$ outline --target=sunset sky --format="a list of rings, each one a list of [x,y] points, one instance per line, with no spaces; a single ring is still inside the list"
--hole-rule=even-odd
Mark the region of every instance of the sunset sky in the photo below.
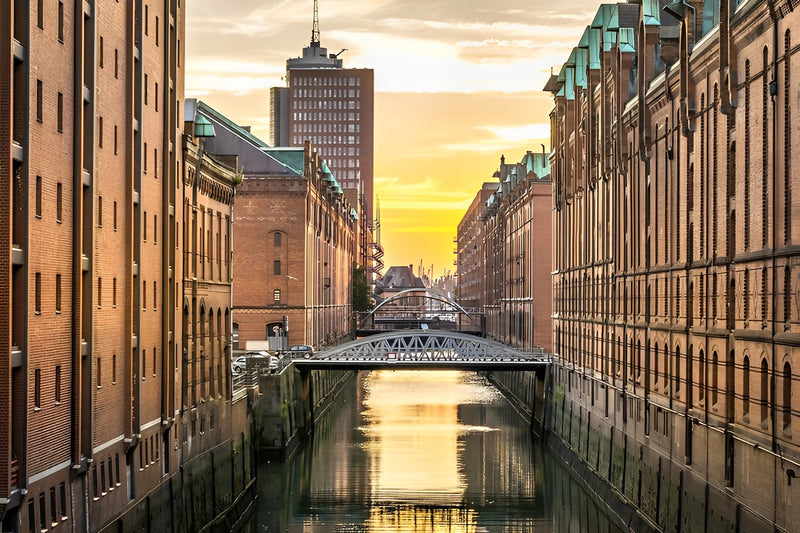
[[[552,96],[541,92],[552,68],[559,69],[600,4],[595,0],[492,0],[319,0],[321,45],[333,53],[348,48],[341,56],[346,68],[373,68],[375,73],[375,191],[381,210],[381,233],[386,265],[422,265],[437,277],[454,270],[456,226],[483,182],[491,181],[502,154],[510,162],[520,161],[526,150],[541,151],[543,142],[549,151],[548,114],[552,106]],[[286,58],[298,57],[311,38],[313,0],[190,0],[187,9],[186,97],[200,98],[239,124],[252,126],[254,134],[267,141],[269,119],[268,88],[283,85]]]

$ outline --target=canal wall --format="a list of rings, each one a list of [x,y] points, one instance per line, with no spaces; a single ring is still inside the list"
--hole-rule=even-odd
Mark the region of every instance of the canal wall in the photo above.
[[[351,370],[316,370],[300,371],[293,365],[288,365],[279,373],[261,375],[259,382],[260,396],[253,413],[254,419],[254,444],[265,453],[286,457],[292,454],[332,403],[332,400],[345,384],[349,383],[357,374]]]
[[[547,369],[533,371],[491,371],[483,374],[494,386],[498,388],[514,407],[525,419],[529,420],[534,433],[541,436],[544,425],[546,409],[546,397]]]
[[[254,509],[256,493],[254,456],[250,428],[249,402],[253,399],[245,395],[233,400],[231,407],[231,438],[180,465],[176,472],[169,476],[153,490],[100,530],[104,533],[114,533],[120,531],[195,531],[199,532],[230,531],[251,515]]]
[[[724,470],[723,455],[711,453],[717,433],[689,419],[690,430],[695,441],[705,436],[707,453],[701,458],[697,452],[693,461],[687,464],[685,450],[674,444],[685,438],[684,428],[676,424],[665,424],[668,418],[637,409],[637,399],[608,384],[595,384],[582,378],[575,369],[559,363],[553,363],[545,419],[546,442],[568,466],[585,480],[590,489],[606,502],[614,514],[632,531],[720,531],[755,532],[776,530],[771,520],[754,512],[750,504],[761,498],[761,494],[751,494],[747,501],[737,500],[732,492],[721,489],[714,483],[709,471]],[[648,418],[652,416],[654,430],[648,431]],[[770,470],[766,469],[765,481],[772,479]]]

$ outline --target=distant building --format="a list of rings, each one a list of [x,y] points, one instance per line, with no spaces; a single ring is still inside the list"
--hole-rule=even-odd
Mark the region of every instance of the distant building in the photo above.
[[[332,172],[313,150],[310,142],[299,148],[273,148],[201,101],[196,107],[215,126],[216,136],[206,141],[206,147],[216,153],[237,155],[242,184],[238,187],[233,219],[234,233],[233,327],[238,349],[245,349],[248,341],[271,341],[275,349],[294,344],[309,344],[319,347],[338,342],[352,333],[352,277],[357,247],[358,214],[347,199]]]
[[[485,301],[484,286],[486,274],[484,248],[485,241],[484,214],[489,198],[499,190],[501,184],[497,181],[484,183],[481,189],[477,194],[459,223],[457,231],[457,280],[458,284],[457,299],[460,305],[468,311],[483,316]],[[499,177],[499,172],[495,177]]]
[[[484,185],[459,225],[458,242],[459,303],[466,308],[483,313],[485,332],[490,337],[526,351],[540,346],[547,352],[552,351],[552,281],[550,277],[552,255],[551,218],[551,187],[547,154],[528,151],[518,164],[507,164],[502,156],[499,169],[494,175],[498,183]]]
[[[310,141],[316,152],[328,166],[350,198],[350,202],[364,218],[359,260],[368,270],[373,268],[372,255],[381,253],[372,245],[376,242],[372,234],[375,214],[373,182],[374,170],[374,74],[372,69],[345,69],[340,54],[328,54],[328,50],[320,45],[315,1],[314,28],[310,44],[303,49],[302,57],[288,59],[286,67],[287,87],[275,87],[270,90],[270,142],[277,147],[301,147]]]
[[[391,266],[381,280],[376,284],[374,296],[376,303],[376,307],[381,306],[374,314],[374,321],[414,318],[424,317],[425,311],[429,311],[429,302],[427,298],[426,286],[423,279],[414,275],[413,265],[407,266]],[[403,298],[383,303],[399,295],[403,292]]]

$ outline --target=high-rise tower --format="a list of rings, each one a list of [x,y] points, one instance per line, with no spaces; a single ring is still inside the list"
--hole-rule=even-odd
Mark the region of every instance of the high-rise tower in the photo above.
[[[373,213],[374,78],[373,69],[345,69],[340,56],[346,49],[331,55],[320,43],[318,4],[315,0],[311,42],[303,51],[302,57],[287,59],[287,87],[275,87],[270,90],[270,108],[272,120],[270,143],[276,146],[302,146],[307,141],[311,141],[317,152],[321,155],[345,190],[355,190],[358,197],[364,196],[367,219],[371,224]]]

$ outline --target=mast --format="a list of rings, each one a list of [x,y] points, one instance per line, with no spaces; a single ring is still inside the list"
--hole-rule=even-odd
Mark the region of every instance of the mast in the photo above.
[[[313,5],[313,20],[311,42],[311,47],[319,47],[320,43],[319,19],[318,14],[318,0],[314,0]]]

